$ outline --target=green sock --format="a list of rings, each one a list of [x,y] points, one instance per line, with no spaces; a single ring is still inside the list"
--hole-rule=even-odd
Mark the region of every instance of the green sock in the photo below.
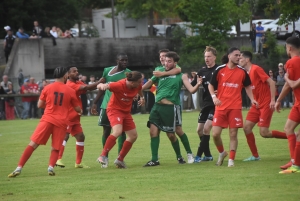
[[[178,139],[176,137],[176,141],[173,143],[172,144],[174,150],[176,154],[177,158],[181,158],[182,157],[181,153]]]
[[[151,147],[152,159],[150,160],[154,161],[158,161],[158,152],[160,140],[160,137],[158,136],[156,137],[152,137],[151,140]]]
[[[181,141],[184,146],[187,153],[190,154],[192,153],[189,142],[187,135],[185,133],[181,136],[180,137]]]
[[[124,143],[126,139],[126,135],[124,131],[121,135],[121,136],[118,137],[118,154],[119,154],[123,146],[123,142]]]

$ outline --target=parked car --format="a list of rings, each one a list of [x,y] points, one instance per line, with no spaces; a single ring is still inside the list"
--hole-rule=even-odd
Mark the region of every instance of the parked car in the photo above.
[[[170,28],[170,25],[157,24],[152,26],[157,30],[156,32],[156,36],[159,36],[166,37],[166,31],[169,26]]]

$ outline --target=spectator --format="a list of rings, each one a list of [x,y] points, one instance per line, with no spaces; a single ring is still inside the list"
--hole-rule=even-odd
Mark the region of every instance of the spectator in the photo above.
[[[7,36],[5,37],[4,44],[4,49],[6,60],[6,64],[8,61],[8,59],[13,46],[14,42],[16,38],[16,36],[14,36],[12,30],[8,30],[7,32]]]
[[[57,34],[58,38],[64,38],[64,35],[62,31],[58,26],[56,32],[57,30]]]
[[[88,83],[89,85],[95,83],[95,76],[94,75],[90,75],[90,82]]]
[[[29,114],[29,118],[38,118],[37,111],[37,104],[39,97],[37,96],[32,96],[31,98],[30,96],[30,101]],[[37,95],[35,94],[40,94],[39,88],[38,84],[35,83],[35,79],[32,77],[30,77],[29,82],[29,89],[30,93],[34,94]]]
[[[56,26],[53,26],[51,30],[50,29],[50,33],[54,38],[58,38],[58,35]]]
[[[27,119],[29,115],[29,111],[30,105],[31,97],[22,97],[23,110],[21,115],[21,119]],[[29,94],[30,92],[29,83],[29,79],[25,79],[20,91],[21,94]]]
[[[252,23],[252,26],[250,32],[250,39],[252,47],[253,52],[256,52],[256,24],[254,23]]]
[[[281,92],[285,83],[284,74],[284,73],[283,69],[280,69],[279,71],[279,75],[277,77],[277,83],[276,83],[278,90],[278,94],[279,96]],[[281,108],[283,108],[286,104],[286,107],[289,107],[289,95],[287,95],[281,102]]]
[[[73,38],[74,37],[72,33],[71,34],[70,30],[66,30],[64,33],[64,38]]]
[[[260,53],[262,53],[261,44],[260,46],[261,37],[263,36],[264,32],[264,27],[261,26],[261,22],[259,20],[258,25],[256,28],[256,50],[255,54]]]
[[[265,34],[261,37],[261,41],[260,41],[262,48],[262,52],[265,58],[269,57],[268,56],[268,48],[266,35]]]
[[[5,106],[5,100],[4,98],[0,98],[0,120],[4,120],[5,118],[5,110],[4,112]],[[6,93],[2,86],[0,84],[0,94],[6,94]]]
[[[87,101],[87,95],[86,93],[82,93],[81,95],[82,107],[82,111],[83,109],[82,115],[87,115],[87,104],[88,106]],[[87,81],[87,76],[82,75],[81,77],[81,81],[86,84],[88,84]]]
[[[9,26],[5,26],[4,28],[7,33],[9,30],[11,30],[11,27]]]
[[[23,84],[24,82],[24,77],[22,69],[19,69],[18,82],[20,88]]]
[[[51,38],[52,36],[50,32],[50,27],[46,27],[43,33],[43,38]]]
[[[277,76],[276,78],[272,70],[269,70],[269,76],[273,81],[277,82]]]
[[[50,81],[45,79],[42,81],[42,85],[40,89],[40,93],[42,93],[42,91],[46,85],[47,86],[49,83],[50,85]],[[44,108],[41,108],[41,115],[45,114],[44,113]]]
[[[41,38],[43,34],[43,30],[41,26],[40,26],[38,21],[34,21],[33,33],[32,37],[33,36],[36,38]]]
[[[28,39],[29,37],[29,35],[25,33],[24,34],[24,30],[21,26],[16,34],[17,37],[19,38]]]
[[[6,120],[11,120],[15,119],[14,109],[15,107],[15,98],[13,97],[7,97],[5,100],[5,114]],[[15,90],[14,92],[12,83],[9,83],[8,85],[8,89],[6,90],[6,94],[15,94]]]
[[[278,66],[278,70],[275,75],[277,79],[278,74],[279,76],[279,72],[280,70],[284,71],[284,67],[283,63],[279,63]]]
[[[4,90],[6,91],[8,88],[8,84],[13,84],[9,81],[8,80],[8,76],[7,75],[3,75],[2,79],[4,80],[0,83]]]

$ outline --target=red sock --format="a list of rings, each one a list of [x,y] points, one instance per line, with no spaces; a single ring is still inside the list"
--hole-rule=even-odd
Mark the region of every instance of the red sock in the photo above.
[[[22,168],[28,160],[32,154],[35,149],[31,146],[29,144],[25,149],[19,161],[18,166],[19,167],[21,167]]]
[[[77,152],[76,157],[76,164],[80,164],[81,163],[84,151],[84,142],[78,142],[77,140],[76,145],[76,154]]]
[[[235,159],[236,151],[234,150],[230,150],[229,159],[230,159],[234,160]]]
[[[218,145],[220,146],[216,146],[219,152],[219,153],[223,153],[224,152],[224,148],[223,145]]]
[[[66,141],[64,140],[60,148],[59,152],[58,159],[61,159],[63,155],[66,143]]]
[[[126,155],[127,155],[131,148],[133,144],[134,143],[128,142],[130,141],[125,141],[123,144],[123,146],[118,157],[118,160],[123,161]]]
[[[296,146],[296,137],[294,133],[290,134],[288,134],[287,137],[289,145],[290,155],[291,159],[294,159],[295,148]]]
[[[116,137],[112,136],[114,135],[109,135],[109,137],[107,139],[102,152],[101,155],[103,156],[107,156],[108,153],[113,147],[116,143]]]
[[[58,150],[52,150],[50,155],[49,166],[54,167],[58,158],[59,152]]]
[[[279,131],[275,130],[270,131],[272,132],[272,137],[275,138],[283,139],[287,139],[287,136],[285,132],[283,132]]]
[[[294,164],[298,166],[300,166],[300,143],[298,140],[296,143],[295,153],[294,158],[295,159]]]
[[[253,156],[255,157],[259,157],[255,141],[255,138],[253,132],[249,133],[251,134],[246,134],[247,142]]]

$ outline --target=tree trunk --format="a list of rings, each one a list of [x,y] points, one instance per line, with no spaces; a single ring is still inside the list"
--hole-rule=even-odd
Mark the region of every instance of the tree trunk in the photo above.
[[[237,38],[238,36],[239,38],[241,33],[239,32],[241,32],[240,28],[241,30],[240,24],[240,20],[237,20],[236,25]]]
[[[153,10],[150,10],[149,15],[150,24],[148,25],[150,25],[149,30],[149,36],[153,36],[154,35],[153,32],[154,34],[153,29],[153,19],[154,17]]]

